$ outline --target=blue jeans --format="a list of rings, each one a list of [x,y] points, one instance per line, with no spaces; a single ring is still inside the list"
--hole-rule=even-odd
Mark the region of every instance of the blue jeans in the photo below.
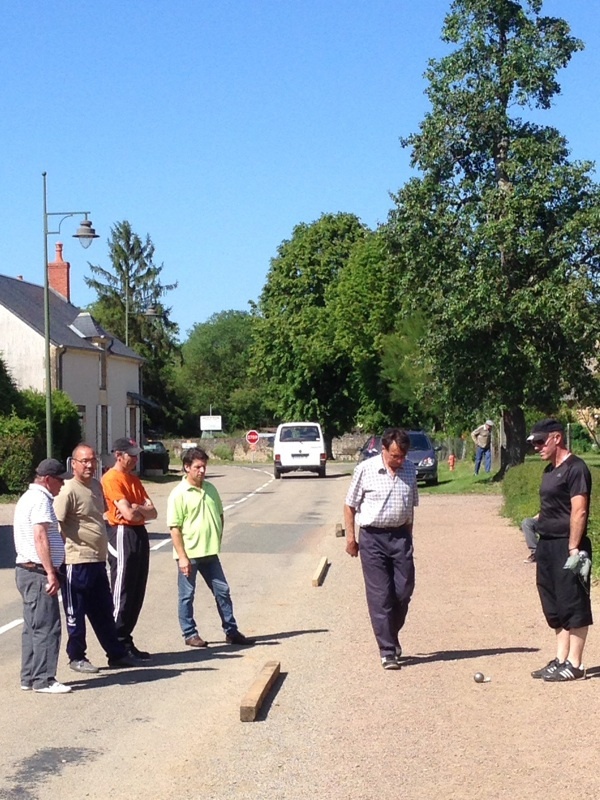
[[[521,524],[521,528],[524,535],[527,546],[532,552],[536,551],[538,542],[537,531],[537,520],[533,518],[524,518]]]
[[[488,473],[491,471],[491,448],[487,448],[485,449],[478,446],[476,450],[475,465],[475,474],[478,474],[483,457],[484,463],[485,472]]]
[[[178,569],[178,611],[180,627],[185,640],[199,633],[194,619],[193,610],[197,573],[199,572],[213,595],[225,634],[230,635],[238,631],[238,627],[233,612],[233,608],[229,586],[227,582],[218,555],[199,558],[190,558],[191,572],[189,577],[184,576]]]

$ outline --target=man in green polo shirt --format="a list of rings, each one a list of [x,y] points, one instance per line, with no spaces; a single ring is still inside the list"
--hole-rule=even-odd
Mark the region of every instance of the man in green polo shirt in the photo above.
[[[250,645],[255,643],[239,631],[234,615],[229,586],[225,577],[219,558],[224,523],[222,503],[216,487],[205,479],[208,456],[200,447],[186,450],[182,458],[184,474],[182,481],[170,494],[167,507],[167,521],[174,547],[174,556],[178,564],[178,608],[179,620],[185,644],[192,647],[206,647],[208,643],[200,637],[193,613],[193,605],[198,571],[213,594],[228,644]]]

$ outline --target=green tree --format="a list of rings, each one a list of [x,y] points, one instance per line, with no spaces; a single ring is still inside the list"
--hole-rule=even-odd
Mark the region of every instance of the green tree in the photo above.
[[[399,347],[409,342],[410,332],[404,328],[402,315],[398,313],[402,306],[398,291],[397,267],[389,257],[387,244],[383,232],[379,230],[368,234],[354,246],[346,264],[340,273],[332,319],[335,335],[335,346],[341,352],[347,353],[352,365],[346,382],[358,404],[355,421],[367,431],[378,431],[395,424],[411,427],[424,425],[422,410],[415,401],[415,393],[404,377],[399,378],[397,371],[397,353],[390,350],[392,341]],[[390,370],[386,368],[386,352],[390,353]]]
[[[516,109],[548,109],[559,88],[555,75],[582,46],[564,20],[541,16],[542,0],[455,0],[445,21],[442,39],[456,48],[441,60],[432,60],[426,73],[431,108],[417,132],[403,142],[412,149],[412,165],[421,172],[398,192],[388,225],[389,243],[397,262],[406,311],[426,315],[429,325],[421,338],[418,365],[429,377],[420,390],[438,396],[448,412],[468,418],[480,407],[502,410],[506,437],[501,472],[524,459],[525,441],[524,405],[547,411],[557,408],[561,397],[573,390],[580,398],[596,390],[589,364],[598,342],[599,193],[590,176],[591,163],[570,162],[566,141],[555,129],[521,119]]]
[[[264,393],[249,373],[252,330],[255,320],[249,312],[230,310],[214,314],[208,321],[194,325],[182,349],[182,361],[176,372],[176,381],[178,393],[193,416],[193,424],[197,427],[199,415],[212,413],[222,415],[224,427],[230,430],[265,425],[269,420]]]
[[[0,355],[0,414],[5,415],[9,415],[14,409],[18,412],[21,406],[21,399],[20,394],[4,361]]]
[[[77,407],[66,393],[60,390],[53,390],[52,395],[52,432],[54,455],[64,462],[71,454],[76,445],[81,442],[82,434]],[[46,398],[44,393],[30,389],[21,392],[21,398],[22,410],[19,416],[33,422],[38,431],[45,431]]]
[[[160,277],[164,266],[154,264],[155,248],[148,234],[144,242],[133,231],[129,222],[123,221],[113,226],[108,241],[110,268],[88,264],[93,277],[85,277],[86,284],[97,293],[98,299],[89,310],[102,325],[145,359],[143,370],[143,395],[153,401],[156,407],[146,406],[144,410],[148,425],[159,428],[175,427],[183,412],[174,389],[174,369],[179,357],[178,326],[169,317],[171,309],[164,306],[164,299],[168,292],[176,288],[178,283],[162,285]]]
[[[365,237],[367,230],[354,214],[323,214],[316,222],[295,226],[291,240],[286,240],[279,246],[277,256],[273,259],[257,308],[253,361],[256,374],[266,387],[268,395],[273,398],[275,414],[279,420],[315,420],[322,424],[329,449],[332,437],[344,432],[354,421],[358,406],[357,399],[352,389],[352,365],[347,353],[336,347],[333,313],[339,276],[346,265],[354,246]]]

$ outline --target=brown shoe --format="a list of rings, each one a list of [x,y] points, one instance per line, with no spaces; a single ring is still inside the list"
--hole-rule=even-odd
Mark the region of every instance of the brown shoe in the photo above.
[[[203,648],[208,646],[208,643],[201,638],[197,633],[193,636],[185,639],[185,645],[192,647]]]

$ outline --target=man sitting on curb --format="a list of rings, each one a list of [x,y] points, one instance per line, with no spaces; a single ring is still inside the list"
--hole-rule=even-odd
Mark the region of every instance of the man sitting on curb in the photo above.
[[[538,540],[537,531],[537,526],[538,516],[532,518],[528,517],[523,519],[521,524],[521,528],[524,535],[526,544],[530,551],[529,556],[524,561],[524,563],[536,563],[536,552]]]

